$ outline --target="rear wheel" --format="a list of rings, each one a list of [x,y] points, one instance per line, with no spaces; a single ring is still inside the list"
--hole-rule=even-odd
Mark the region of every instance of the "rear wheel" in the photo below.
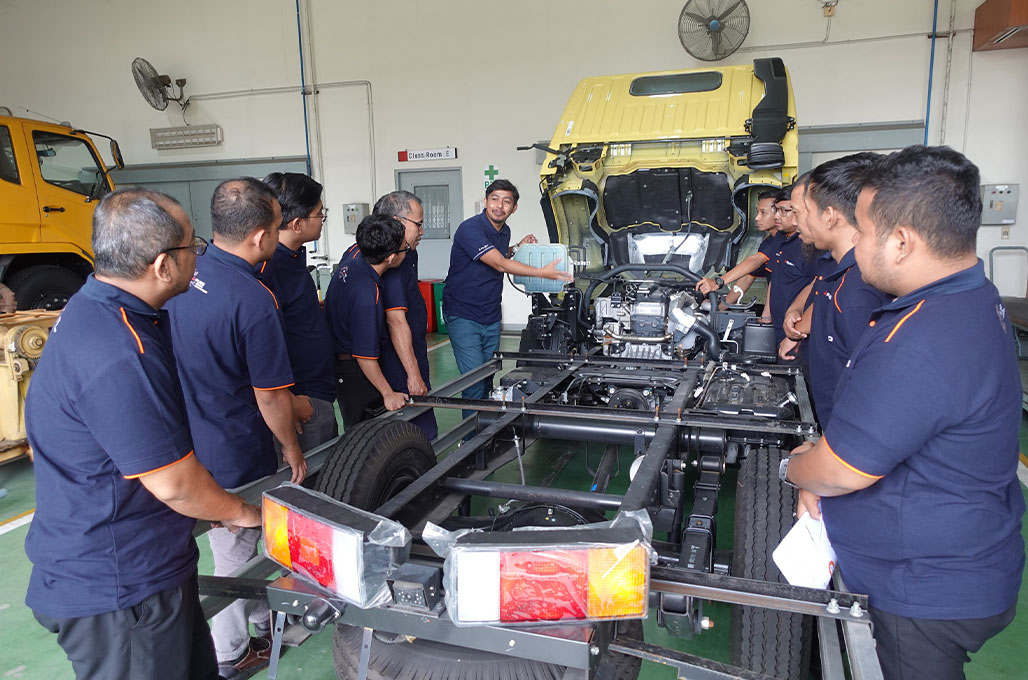
[[[9,281],[9,285],[16,293],[18,310],[37,309],[56,310],[64,308],[69,298],[84,284],[84,278],[71,270],[56,265],[39,265],[24,269],[14,274]]]
[[[786,582],[771,558],[772,552],[791,527],[791,520],[796,501],[795,490],[781,483],[778,477],[778,468],[783,456],[780,450],[772,449],[767,452],[755,451],[742,462],[737,484],[732,571],[733,576],[772,582]],[[810,655],[812,623],[809,617],[776,610],[738,606],[732,606],[731,625],[731,647],[732,663],[747,669],[790,680],[806,678]]]

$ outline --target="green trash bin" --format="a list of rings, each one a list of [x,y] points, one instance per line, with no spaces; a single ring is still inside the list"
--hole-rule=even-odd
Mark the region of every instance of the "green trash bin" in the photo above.
[[[433,283],[433,295],[435,306],[437,325],[437,332],[441,334],[448,334],[447,328],[442,310],[443,304],[443,292],[445,283],[442,281]]]

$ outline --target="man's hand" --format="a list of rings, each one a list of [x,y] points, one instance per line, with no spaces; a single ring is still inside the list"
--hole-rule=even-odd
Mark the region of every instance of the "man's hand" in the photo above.
[[[523,238],[518,242],[518,247],[528,244],[534,244],[539,243],[537,239],[533,234],[529,234]]]
[[[236,533],[241,528],[249,528],[262,526],[262,515],[260,507],[245,503],[242,506],[242,511],[239,517],[231,521],[223,521],[220,523],[212,523],[212,526],[221,526],[227,529],[232,533]]]
[[[283,458],[286,463],[292,470],[292,475],[290,481],[296,484],[300,483],[305,479],[307,468],[307,463],[299,446],[290,446],[282,445],[281,449]]]
[[[813,493],[803,489],[799,489],[798,493],[796,513],[795,517],[799,518],[808,513],[814,519],[821,519],[820,501],[820,497]]]
[[[313,407],[309,397],[305,395],[292,395],[292,404],[296,430],[298,434],[303,432],[302,424],[309,422],[313,415]]]
[[[791,361],[797,357],[795,350],[799,347],[799,341],[793,340],[787,338],[782,340],[779,346],[778,355],[782,360]]]
[[[715,281],[709,278],[703,278],[696,284],[695,289],[700,291],[706,295],[717,291],[718,287]]]
[[[794,309],[790,309],[786,314],[783,324],[783,329],[787,337],[792,340],[798,341],[808,337],[807,333],[803,332],[797,328],[797,324],[802,320],[802,313]]]
[[[427,394],[427,386],[419,374],[408,374],[407,384],[409,393],[412,396],[421,396]]]
[[[383,395],[383,401],[385,408],[389,411],[395,411],[405,406],[409,395],[393,391]]]
[[[562,281],[566,282],[570,282],[574,280],[573,275],[569,272],[565,272],[558,269],[557,266],[560,262],[562,258],[558,258],[539,270],[539,276],[543,278]]]
[[[0,284],[0,314],[7,314],[15,312],[17,307],[16,297],[14,291],[5,285]]]

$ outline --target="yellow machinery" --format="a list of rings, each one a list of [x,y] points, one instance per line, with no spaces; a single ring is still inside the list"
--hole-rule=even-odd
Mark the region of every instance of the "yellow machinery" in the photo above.
[[[24,408],[25,398],[33,372],[47,339],[50,330],[61,312],[55,311],[29,310],[0,315],[0,338],[3,344],[3,353],[0,362],[0,449],[0,462],[5,462],[27,454],[31,457],[31,450],[26,438]]]

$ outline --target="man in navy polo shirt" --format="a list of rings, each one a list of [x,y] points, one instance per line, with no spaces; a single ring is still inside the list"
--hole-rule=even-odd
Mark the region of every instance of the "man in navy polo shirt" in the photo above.
[[[171,298],[186,290],[204,240],[196,238],[188,218],[174,199],[154,191],[130,188],[107,195],[96,207],[93,218],[94,273],[68,303],[50,336],[26,397],[26,430],[34,451],[37,506],[24,548],[33,564],[26,601],[39,622],[57,637],[79,678],[216,678],[218,672],[209,630],[200,606],[197,585],[198,552],[192,534],[196,517],[234,528],[260,526],[260,509],[223,490],[194,456],[185,406],[177,374],[167,313],[160,308]]]
[[[511,232],[505,221],[517,210],[519,192],[509,180],[499,179],[487,186],[484,211],[460,224],[453,238],[449,268],[444,287],[443,310],[452,347],[460,372],[466,373],[486,362],[498,350],[501,328],[501,303],[504,274],[531,276],[564,281],[573,281],[572,275],[557,270],[558,260],[540,269],[509,259],[516,249],[509,247]],[[462,396],[469,399],[482,399],[486,393],[486,380],[465,389]],[[538,241],[531,233],[519,241],[518,246]]]
[[[783,189],[776,204],[776,209],[780,217],[780,229],[783,239],[769,269],[773,272],[768,295],[769,300],[764,313],[765,318],[769,315],[775,329],[777,345],[786,337],[783,326],[786,312],[800,293],[813,279],[813,262],[805,255],[802,242],[797,231],[797,222],[792,203],[793,185]]]
[[[820,441],[797,448],[779,474],[802,488],[797,512],[819,516],[818,501],[846,583],[853,591],[869,593],[878,656],[887,679],[961,679],[968,655],[1012,621],[1025,558],[1020,522],[1026,506],[1017,476],[1021,389],[1009,319],[995,287],[987,279],[974,247],[982,209],[978,169],[962,155],[946,147],[907,147],[875,163],[866,175],[856,206],[855,256],[864,280],[896,299],[876,310],[846,365],[837,388],[833,412]]]
[[[326,293],[325,311],[336,353],[337,397],[345,429],[369,418],[368,410],[380,401],[387,411],[398,410],[404,406],[408,395],[391,388],[378,362],[386,339],[384,303],[382,296],[382,274],[399,266],[411,247],[404,242],[404,229],[399,221],[391,217],[373,214],[363,219],[356,232],[356,249],[349,249],[341,260]]]
[[[404,240],[411,248],[398,268],[388,270],[382,275],[383,287],[382,294],[387,328],[390,341],[384,345],[380,363],[384,375],[394,391],[415,395],[424,395],[431,389],[426,335],[428,314],[426,305],[419,288],[418,257],[417,249],[423,235],[424,212],[421,200],[413,193],[400,190],[384,195],[375,205],[373,213],[394,217],[404,225]],[[409,421],[419,426],[431,441],[437,436],[437,426],[434,412],[430,409]]]
[[[276,472],[279,463],[272,436],[279,441],[283,458],[292,470],[292,482],[302,482],[307,465],[297,441],[292,392],[287,389],[294,384],[277,298],[256,276],[253,267],[271,257],[277,245],[282,212],[272,190],[256,178],[246,177],[224,181],[213,192],[211,207],[214,241],[197,263],[189,291],[169,303],[177,358],[196,455],[222,487],[235,488]],[[268,662],[270,621],[266,604],[239,600],[212,618],[212,629],[221,675],[226,678],[245,676]],[[242,530],[233,534],[221,528],[208,532],[217,577],[230,574],[256,555],[260,530]],[[256,623],[257,637],[250,638],[247,619]]]
[[[293,173],[272,173],[263,180],[275,193],[282,211],[282,222],[279,228],[279,242],[271,259],[258,265],[258,276],[275,294],[283,315],[286,341],[294,383],[290,389],[302,430],[297,436],[300,449],[307,451],[336,436],[338,432],[334,406],[335,394],[333,375],[334,367],[332,341],[314,282],[307,268],[307,251],[303,244],[320,239],[327,216],[322,199],[323,186],[305,174]]]
[[[826,425],[830,420],[835,389],[846,362],[860,338],[867,329],[872,312],[887,302],[890,298],[864,281],[855,259],[853,241],[856,233],[854,213],[864,174],[880,156],[872,153],[861,153],[823,163],[811,172],[801,199],[795,200],[799,187],[794,192],[793,206],[800,210],[799,227],[803,237],[819,249],[828,251],[826,258],[818,261],[820,269],[812,285],[810,295],[811,319],[807,344],[809,368],[808,374],[818,421]],[[787,339],[782,345],[796,341]]]
[[[776,190],[765,190],[758,193],[757,208],[754,220],[757,230],[765,235],[756,252],[746,258],[720,277],[703,279],[696,284],[696,289],[702,292],[706,295],[723,287],[731,287],[734,282],[739,281],[737,288],[741,291],[734,300],[729,299],[729,303],[736,302],[752,283],[754,278],[766,277],[770,283],[769,271],[765,266],[777,252],[784,237],[778,237],[778,224],[775,217]]]

